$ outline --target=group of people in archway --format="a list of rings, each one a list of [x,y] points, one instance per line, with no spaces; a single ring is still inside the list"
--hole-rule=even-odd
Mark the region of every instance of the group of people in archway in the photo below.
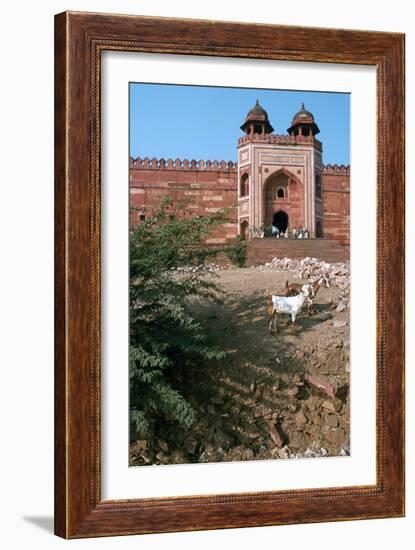
[[[271,236],[278,238],[289,238],[308,239],[310,236],[309,232],[306,226],[297,229],[295,226],[291,231],[289,224],[289,219],[287,213],[281,210],[279,210],[273,214],[271,230]]]
[[[294,227],[291,229],[289,225],[289,218],[287,213],[281,210],[273,213],[271,226],[262,225],[259,229],[253,226],[248,226],[248,222],[244,221],[241,225],[241,233],[242,239],[246,238],[247,229],[249,230],[250,238],[262,238],[268,236],[276,238],[310,239],[310,233],[306,225],[298,228]],[[315,236],[319,237],[322,235],[318,234]]]
[[[298,229],[294,227],[292,230],[288,227],[283,233],[276,225],[272,224],[271,229],[271,237],[278,238],[287,238],[302,239],[306,239],[310,238],[309,230],[304,226]]]

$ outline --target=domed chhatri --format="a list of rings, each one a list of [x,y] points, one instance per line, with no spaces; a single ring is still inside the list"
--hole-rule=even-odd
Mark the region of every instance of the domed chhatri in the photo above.
[[[259,117],[264,117],[267,121],[268,119],[268,115],[264,108],[259,104],[259,100],[257,98],[255,106],[249,111],[246,118],[249,119],[253,119]]]
[[[294,125],[301,122],[306,123],[314,123],[314,118],[313,114],[309,111],[305,109],[304,103],[302,103],[301,108],[301,110],[297,112],[294,116],[291,124]]]
[[[313,135],[313,136],[317,135],[320,131],[316,123],[315,122],[313,114],[309,111],[305,109],[304,103],[302,103],[301,108],[294,116],[292,120],[291,126],[286,131],[291,135],[299,135],[306,136]]]
[[[259,104],[258,98],[255,105],[248,113],[245,121],[240,127],[242,131],[246,132],[246,134],[256,133],[257,134],[268,134],[272,133],[274,129],[269,121],[268,115],[265,109]]]

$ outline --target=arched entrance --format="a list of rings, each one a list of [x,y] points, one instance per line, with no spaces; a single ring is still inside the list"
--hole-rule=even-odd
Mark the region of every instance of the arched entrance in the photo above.
[[[287,230],[288,226],[289,219],[287,213],[281,210],[279,210],[273,214],[272,222],[273,226],[277,227],[280,232],[281,233],[283,233]]]
[[[276,223],[280,232],[285,232],[288,226],[295,227],[303,224],[303,212],[304,208],[303,189],[303,185],[297,176],[284,168],[281,168],[267,178],[264,183],[262,219],[261,220],[266,229],[267,236],[272,234],[271,225]],[[277,212],[284,212],[276,218],[274,217]]]

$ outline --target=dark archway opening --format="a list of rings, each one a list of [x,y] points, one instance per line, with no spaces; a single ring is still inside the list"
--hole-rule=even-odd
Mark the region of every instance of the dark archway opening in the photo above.
[[[288,226],[288,220],[289,220],[288,216],[285,212],[280,210],[280,211],[275,212],[273,215],[272,224],[276,227],[277,227],[279,231],[283,233],[287,230]]]

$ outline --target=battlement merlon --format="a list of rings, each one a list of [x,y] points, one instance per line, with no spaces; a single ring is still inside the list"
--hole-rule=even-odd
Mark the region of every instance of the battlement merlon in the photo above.
[[[294,146],[297,145],[313,145],[320,151],[322,151],[322,143],[312,135],[306,136],[301,135],[277,134],[246,134],[238,139],[238,147],[250,143],[257,143],[278,144]]]
[[[139,157],[135,159],[130,156],[130,168],[134,169],[163,170],[186,170],[209,171],[216,171],[237,172],[238,166],[238,162],[228,161],[209,161],[197,160],[180,159],[172,160],[158,159],[154,158],[150,159],[146,157],[143,159]],[[329,164],[323,165],[323,174],[338,175],[350,175],[350,165]],[[302,137],[302,141],[306,140],[310,140],[310,137],[298,136],[294,138]],[[294,136],[277,136],[291,139]]]
[[[183,160],[179,159],[174,160],[170,159],[165,160],[164,158],[158,159],[154,158],[150,159],[146,156],[143,160],[141,157],[134,158],[130,157],[129,165],[131,169],[158,170],[178,170],[203,171],[237,172],[237,162],[220,160],[208,161],[201,160],[197,161],[194,159],[190,160],[186,159]]]
[[[326,164],[328,165],[323,165],[323,174],[332,175],[341,175],[350,176],[350,165],[346,165],[340,164],[342,165],[332,164]]]

